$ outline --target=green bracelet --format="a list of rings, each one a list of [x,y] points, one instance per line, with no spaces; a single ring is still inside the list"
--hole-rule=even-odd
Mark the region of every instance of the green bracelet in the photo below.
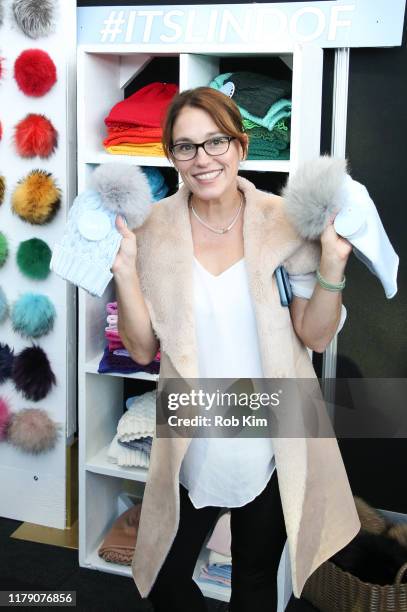
[[[319,269],[317,269],[316,273],[317,281],[322,288],[333,292],[339,292],[343,290],[345,286],[346,282],[346,277],[344,276],[343,280],[339,283],[331,283],[324,279],[321,275]]]

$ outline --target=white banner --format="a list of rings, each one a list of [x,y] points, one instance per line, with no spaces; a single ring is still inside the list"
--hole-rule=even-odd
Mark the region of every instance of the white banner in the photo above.
[[[376,47],[401,45],[404,20],[405,0],[324,0],[313,2],[298,2],[267,4],[244,4],[145,6],[122,6],[84,7],[78,8],[78,44],[95,44],[196,45],[204,43],[235,45],[281,43],[289,44],[312,42],[322,47]]]

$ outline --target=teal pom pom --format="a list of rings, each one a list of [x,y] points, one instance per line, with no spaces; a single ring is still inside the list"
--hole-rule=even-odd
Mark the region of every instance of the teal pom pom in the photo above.
[[[50,272],[49,266],[52,253],[50,247],[42,240],[37,238],[33,238],[28,240],[21,242],[18,249],[16,258],[18,267],[23,274],[29,278],[41,280],[46,279]]]
[[[8,246],[8,242],[6,237],[1,231],[0,234],[0,267],[3,266],[7,259],[9,251]]]
[[[0,286],[0,323],[4,321],[7,316],[8,312],[8,305],[6,296],[2,288]]]
[[[47,296],[39,294],[25,293],[16,301],[12,309],[11,314],[13,329],[24,337],[30,337],[37,338],[50,332],[53,328],[56,312],[54,306]]]

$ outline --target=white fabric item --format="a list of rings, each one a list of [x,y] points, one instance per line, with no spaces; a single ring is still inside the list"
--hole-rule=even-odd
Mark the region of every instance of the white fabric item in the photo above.
[[[116,434],[111,443],[108,450],[108,460],[113,463],[115,463],[122,467],[139,467],[148,468],[150,459],[148,454],[138,449],[133,449],[123,446],[118,443],[118,434]]]
[[[397,291],[397,275],[399,258],[390,242],[382,223],[377,210],[365,186],[354,180],[346,174],[343,186],[343,206],[335,218],[334,225],[336,232],[347,239],[352,244],[354,254],[365,264],[372,273],[378,277],[383,286],[387,299],[393,298]]]
[[[208,561],[209,565],[231,565],[232,563],[232,557],[230,556],[226,556],[211,550],[210,552]]]
[[[156,391],[147,392],[140,396],[136,396],[128,399],[126,403],[127,410],[120,419],[117,426],[117,433],[121,441],[128,441],[140,437],[150,435],[155,436],[156,398]]]
[[[212,276],[195,258],[194,263],[194,302],[198,352],[199,373],[201,378],[261,378],[263,374],[261,365],[256,323],[244,259],[240,260],[219,276]],[[207,506],[240,507],[252,500],[264,489],[275,468],[274,455],[270,438],[196,438],[191,441],[181,466],[180,481],[188,490],[190,499],[196,508]]]

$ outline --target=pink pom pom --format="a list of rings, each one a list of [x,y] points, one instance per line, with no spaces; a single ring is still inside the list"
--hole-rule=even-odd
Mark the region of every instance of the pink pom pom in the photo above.
[[[7,403],[4,398],[0,397],[0,441],[5,440],[7,436],[7,431],[11,416],[11,412]]]

